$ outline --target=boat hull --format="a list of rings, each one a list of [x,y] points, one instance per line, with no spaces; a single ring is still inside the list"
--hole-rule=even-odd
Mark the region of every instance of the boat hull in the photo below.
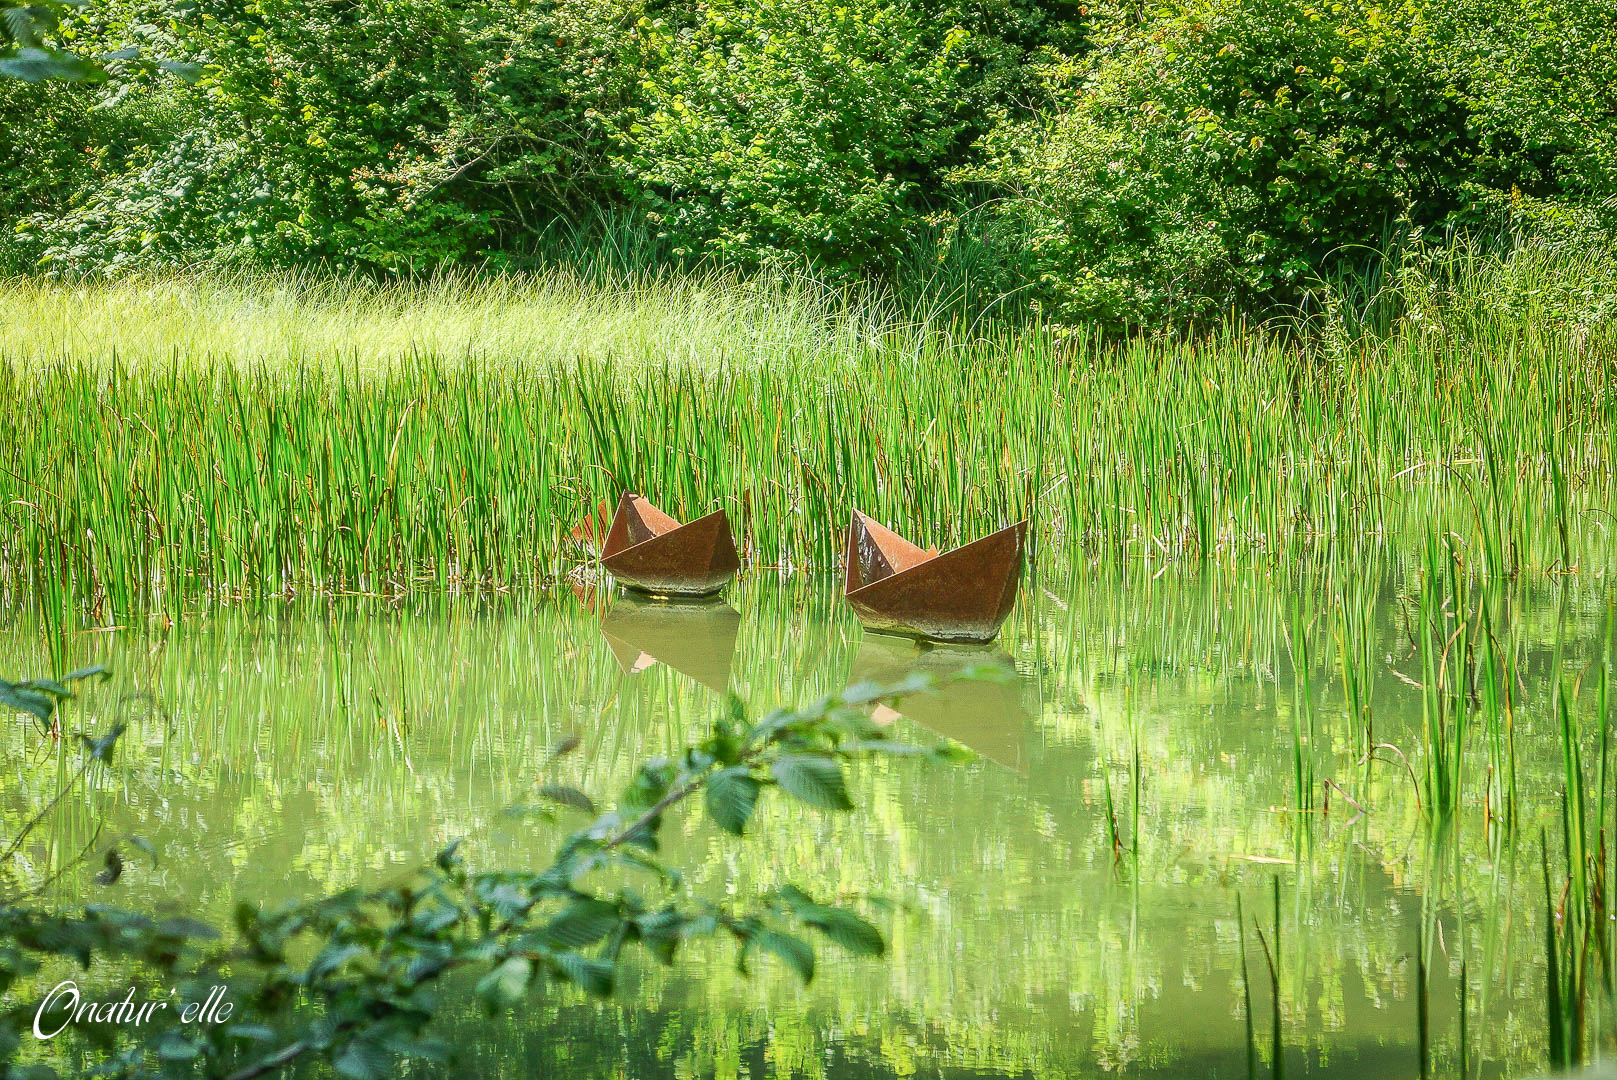
[[[619,581],[631,589],[652,596],[698,598],[715,596],[732,578],[739,568],[739,559],[725,511],[719,510],[682,525],[639,496],[626,493],[620,503],[601,552],[601,563]]]
[[[868,630],[946,642],[980,644],[994,640],[1014,604],[1021,569],[1027,522],[1020,522],[974,542],[941,554],[925,552],[892,533],[856,511],[850,528],[846,569],[846,599]]]

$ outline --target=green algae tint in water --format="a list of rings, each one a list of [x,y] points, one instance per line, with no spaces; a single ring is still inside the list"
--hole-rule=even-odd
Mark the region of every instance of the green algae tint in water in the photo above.
[[[1470,1065],[1484,1076],[1528,1074],[1544,1062],[1543,934],[1537,834],[1559,829],[1560,732],[1552,701],[1557,668],[1575,677],[1599,667],[1607,615],[1601,590],[1570,586],[1513,594],[1495,631],[1512,666],[1511,761],[1500,755],[1481,720],[1464,739],[1460,810],[1446,826],[1433,825],[1416,781],[1428,761],[1413,573],[1277,587],[1260,575],[1177,575],[1107,584],[1048,574],[1026,589],[999,644],[984,650],[934,649],[862,633],[830,580],[752,578],[732,591],[732,607],[668,610],[598,593],[384,605],[363,600],[207,612],[167,627],[77,637],[68,660],[105,663],[117,673],[73,717],[87,727],[131,721],[116,767],[36,838],[34,864],[76,849],[100,815],[110,836],[146,836],[162,853],[155,868],[139,855],[112,889],[71,874],[52,899],[183,910],[226,924],[233,903],[288,898],[386,879],[460,836],[477,866],[540,864],[568,828],[501,814],[554,781],[609,795],[641,760],[699,737],[732,690],[756,712],[864,680],[1000,659],[1016,674],[907,703],[894,727],[908,739],[958,738],[979,756],[961,768],[897,759],[862,766],[851,779],[857,813],[829,817],[771,801],[743,841],[720,836],[695,812],[670,820],[668,862],[690,868],[686,889],[744,899],[790,880],[825,898],[885,897],[867,910],[891,935],[887,961],[851,961],[822,949],[820,973],[806,990],[765,960],[743,979],[728,952],[686,954],[673,969],[638,967],[607,1004],[559,993],[496,1023],[482,1020],[467,995],[449,995],[441,1031],[462,1050],[461,1075],[607,1077],[1246,1076],[1237,895],[1244,899],[1256,1042],[1267,1059],[1273,1010],[1258,927],[1273,945],[1272,878],[1280,879],[1279,983],[1288,1075],[1404,1078],[1417,1072],[1416,936],[1425,935],[1435,1069],[1457,1063],[1459,972],[1466,965]],[[56,789],[64,754],[17,721],[4,727],[3,824],[8,833]],[[0,637],[0,672],[43,672],[52,654],[37,626],[16,621]],[[1514,773],[1517,822],[1501,827],[1502,765]],[[581,750],[547,766],[548,748],[574,733]],[[1583,686],[1576,707],[1593,732],[1593,690]],[[1594,1003],[1590,1030],[1612,1030]]]

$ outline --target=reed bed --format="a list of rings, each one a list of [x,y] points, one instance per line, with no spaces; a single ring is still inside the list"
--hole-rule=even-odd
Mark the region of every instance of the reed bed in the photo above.
[[[1286,563],[1416,552],[1437,535],[1469,574],[1599,573],[1608,567],[1617,456],[1617,333],[1512,320],[1408,323],[1391,336],[1330,345],[1233,325],[1203,339],[1105,342],[1048,328],[935,319],[806,284],[644,278],[610,288],[556,276],[525,281],[469,280],[386,287],[297,280],[0,286],[0,299],[24,316],[0,337],[0,593],[90,610],[103,621],[201,596],[223,599],[308,592],[395,594],[426,586],[512,587],[555,579],[581,561],[567,534],[587,509],[626,488],[646,492],[678,517],[726,507],[754,566],[834,567],[850,507],[858,507],[932,544],[953,544],[1019,517],[1031,517],[1039,557]]]

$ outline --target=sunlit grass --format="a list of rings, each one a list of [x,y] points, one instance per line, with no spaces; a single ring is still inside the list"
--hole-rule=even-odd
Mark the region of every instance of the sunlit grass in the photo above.
[[[0,329],[0,353],[19,365],[34,366],[70,361],[140,371],[156,366],[277,365],[342,361],[363,371],[378,371],[424,355],[446,363],[565,363],[580,359],[711,365],[728,362],[771,362],[783,355],[839,355],[892,326],[891,308],[876,294],[853,294],[803,278],[771,282],[745,281],[729,275],[612,277],[559,272],[542,275],[445,274],[429,279],[381,284],[325,274],[232,272],[55,284],[32,278],[0,279],[0,304],[9,315]]]

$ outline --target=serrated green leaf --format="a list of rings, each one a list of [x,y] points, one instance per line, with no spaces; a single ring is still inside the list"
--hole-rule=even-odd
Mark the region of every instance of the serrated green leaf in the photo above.
[[[147,856],[153,866],[157,866],[160,861],[157,849],[151,841],[141,836],[132,835],[128,838],[130,843]]]
[[[34,47],[19,49],[12,57],[0,58],[0,76],[7,76],[29,82],[41,82],[50,80],[74,82],[99,82],[105,80],[106,75],[99,67],[71,53]]]
[[[761,784],[746,767],[733,767],[715,772],[709,780],[705,794],[706,807],[711,817],[721,828],[735,835],[741,835],[755,807]]]
[[[501,919],[508,923],[517,923],[535,903],[525,890],[510,882],[505,882],[486,889],[484,899]]]
[[[175,76],[188,84],[194,84],[199,78],[204,68],[200,63],[169,60],[158,61],[157,67]]]
[[[963,744],[950,740],[944,740],[930,751],[930,756],[937,761],[953,764],[963,764],[977,760],[977,754]]]
[[[349,960],[363,954],[365,950],[356,944],[340,945],[333,943],[322,950],[309,965],[308,975],[311,980],[318,980],[337,970]]]
[[[673,764],[665,758],[658,757],[645,762],[637,772],[635,778],[624,792],[620,801],[620,810],[624,811],[626,816],[653,807],[667,792],[674,776]]]
[[[885,954],[885,941],[879,930],[873,925],[854,913],[840,908],[816,905],[799,913],[805,922],[823,934],[831,941],[855,955],[879,957]]]
[[[556,784],[549,784],[540,789],[541,796],[559,804],[578,809],[589,814],[596,814],[596,809],[594,802],[586,793],[572,786]]]
[[[543,930],[545,936],[563,948],[580,948],[597,942],[613,930],[620,921],[620,913],[616,904],[596,899],[576,900],[546,924]]]
[[[369,1036],[362,1036],[349,1041],[332,1061],[333,1068],[339,1074],[352,1080],[378,1080],[391,1074],[394,1063],[394,1054]]]
[[[771,769],[772,774],[781,788],[807,804],[823,809],[847,810],[852,808],[841,767],[835,759],[819,754],[787,754],[776,760]]]
[[[419,929],[428,934],[436,934],[461,920],[462,914],[460,909],[452,905],[440,902],[434,902],[418,908],[413,914],[411,921]]]
[[[107,734],[95,739],[81,735],[80,739],[86,745],[93,760],[104,761],[109,759],[122,735],[127,729],[127,725],[119,723],[115,725]]]
[[[765,929],[756,932],[751,939],[753,944],[786,962],[805,984],[812,981],[815,970],[815,958],[812,946],[800,939],[790,935]]]
[[[531,960],[522,956],[513,956],[507,958],[476,984],[475,993],[490,1014],[502,1011],[521,999],[525,995],[533,970]]]
[[[612,963],[600,959],[584,957],[574,953],[564,953],[556,956],[554,962],[559,974],[566,979],[588,992],[597,996],[606,996],[612,992],[615,972]]]
[[[660,963],[667,965],[673,962],[677,949],[687,934],[691,921],[673,909],[642,915],[635,922],[640,939],[645,946]]]
[[[55,709],[55,699],[46,694],[24,688],[16,684],[0,681],[0,706],[32,715],[43,724],[48,723]]]
[[[841,696],[843,701],[850,705],[864,704],[877,700],[886,695],[887,691],[884,686],[873,681],[866,680],[849,686],[843,691]]]

